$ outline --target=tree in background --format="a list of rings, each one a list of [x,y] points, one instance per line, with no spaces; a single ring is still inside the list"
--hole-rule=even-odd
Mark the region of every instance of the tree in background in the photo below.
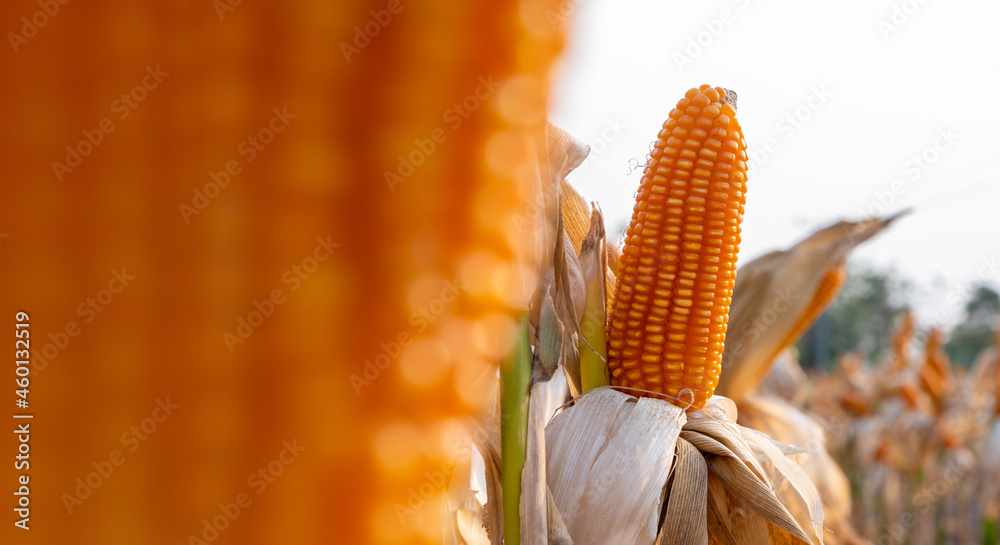
[[[801,365],[805,368],[826,367],[840,354],[856,351],[865,355],[869,361],[878,361],[881,357],[901,312],[906,308],[906,296],[911,286],[910,281],[891,271],[880,271],[865,265],[850,263],[847,280],[843,289],[827,311],[797,342]],[[987,286],[980,286],[971,295],[965,306],[965,318],[951,330],[945,349],[952,361],[967,366],[971,365],[978,353],[993,344],[1000,317],[1000,294]]]
[[[965,315],[963,320],[952,329],[945,347],[947,353],[952,361],[968,366],[972,364],[979,352],[993,344],[998,317],[1000,317],[1000,294],[986,286],[980,286],[972,295],[965,306]]]

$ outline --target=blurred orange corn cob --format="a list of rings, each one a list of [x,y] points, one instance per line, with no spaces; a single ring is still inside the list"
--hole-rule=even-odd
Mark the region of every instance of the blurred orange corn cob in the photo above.
[[[922,386],[931,396],[939,409],[944,397],[954,388],[954,379],[950,363],[942,346],[942,334],[940,330],[935,328],[929,332],[925,348],[925,361],[919,372],[919,376]]]
[[[843,262],[842,262],[827,269],[814,295],[805,311],[772,356],[772,360],[786,348],[794,343],[815,321],[825,310],[842,288],[846,278],[846,270]]]
[[[735,117],[735,94],[722,88],[703,85],[686,93],[663,126],[644,172],[622,254],[616,286],[616,298],[607,326],[609,366],[612,384],[665,394],[682,407],[701,408],[713,393],[718,382],[735,274],[746,188],[746,147],[741,128]]]
[[[891,359],[889,364],[892,371],[898,371],[908,367],[908,357],[907,350],[913,336],[914,330],[914,319],[911,310],[905,310],[898,327],[892,339],[892,346]]]

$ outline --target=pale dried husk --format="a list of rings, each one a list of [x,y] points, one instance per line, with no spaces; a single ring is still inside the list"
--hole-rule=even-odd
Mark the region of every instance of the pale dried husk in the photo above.
[[[617,543],[653,543],[656,539],[664,489],[673,463],[676,440],[686,417],[680,408],[660,400],[634,397],[608,388],[599,388],[579,397],[573,406],[555,416],[546,429],[548,480],[556,504],[574,542],[579,545]]]
[[[825,529],[825,541],[831,545],[864,543],[857,534],[850,522],[852,502],[850,484],[845,474],[827,451],[825,433],[821,424],[812,417],[784,401],[775,397],[754,395],[746,398],[740,403],[740,424],[760,431],[775,440],[804,450],[807,456],[803,459],[803,469],[821,497]],[[806,526],[810,522],[808,512],[803,509],[795,495],[786,490],[781,495],[783,501],[791,507],[792,514],[801,525]]]
[[[822,543],[822,512],[819,495],[795,459],[803,451],[777,444],[764,434],[738,425],[735,403],[719,396],[712,397],[702,410],[687,412],[662,399],[637,398],[610,388],[598,388],[576,399],[573,405],[555,416],[546,429],[548,484],[574,544],[628,543],[633,544],[674,543],[704,545],[711,540],[726,543],[731,536],[738,543]],[[807,524],[801,526],[781,498],[787,497],[775,487],[785,487],[807,514]]]

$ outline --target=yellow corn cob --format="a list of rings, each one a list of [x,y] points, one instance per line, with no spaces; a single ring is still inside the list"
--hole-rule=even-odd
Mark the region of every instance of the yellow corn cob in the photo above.
[[[779,346],[770,359],[773,361],[781,351],[796,341],[805,331],[817,319],[839,292],[846,278],[846,271],[843,263],[829,267],[826,271],[808,306],[801,316],[798,321]]]
[[[741,128],[735,117],[735,93],[704,85],[688,91],[664,124],[644,172],[622,254],[616,284],[616,297],[607,328],[609,365],[612,384],[665,394],[681,407],[701,408],[713,393],[718,382],[735,274],[746,188],[746,148]]]

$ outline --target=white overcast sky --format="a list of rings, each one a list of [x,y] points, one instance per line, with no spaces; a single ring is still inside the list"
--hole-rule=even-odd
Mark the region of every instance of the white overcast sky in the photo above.
[[[785,0],[715,0],[710,2],[567,0],[572,35],[559,69],[550,120],[593,146],[590,159],[570,178],[587,198],[600,202],[611,233],[619,234],[628,221],[642,169],[628,175],[630,159],[643,161],[663,121],[686,89],[705,83],[738,91],[739,116],[751,155],[773,150],[750,173],[740,262],[745,262],[771,249],[786,247],[814,229],[841,218],[854,219],[881,207],[879,195],[888,202],[887,213],[913,207],[916,212],[855,252],[855,259],[896,270],[917,282],[911,300],[925,324],[944,314],[949,323],[960,315],[966,287],[983,268],[995,290],[1000,284],[1000,38],[1000,2],[923,0],[846,0],[820,3]],[[911,161],[914,155],[934,160],[922,168]],[[701,52],[688,46],[701,38]]]

